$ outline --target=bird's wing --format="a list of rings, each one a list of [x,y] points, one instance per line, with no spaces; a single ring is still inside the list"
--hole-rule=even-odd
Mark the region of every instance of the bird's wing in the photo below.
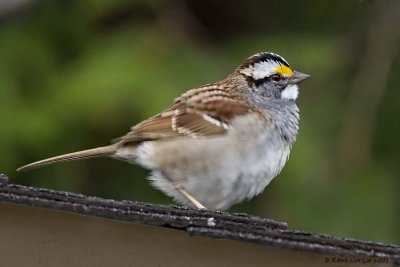
[[[225,133],[228,129],[233,118],[251,112],[244,102],[239,101],[219,86],[213,85],[203,87],[191,90],[176,99],[173,105],[161,113],[132,127],[130,132],[117,140],[123,144],[140,142],[148,140],[162,140],[183,137],[195,138],[221,134]]]

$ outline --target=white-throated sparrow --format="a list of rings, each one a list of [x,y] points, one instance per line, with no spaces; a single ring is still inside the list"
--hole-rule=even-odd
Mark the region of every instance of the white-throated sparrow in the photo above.
[[[223,80],[190,90],[178,97],[168,109],[132,127],[131,131],[111,145],[63,155],[43,160],[23,166],[17,170],[27,170],[58,162],[106,156],[140,165],[152,171],[150,178],[154,186],[181,203],[209,209],[226,209],[234,204],[258,195],[282,169],[288,157],[298,131],[299,111],[295,101],[298,95],[298,83],[310,76],[294,71],[282,57],[274,53],[264,52],[253,55],[244,61],[236,70]]]

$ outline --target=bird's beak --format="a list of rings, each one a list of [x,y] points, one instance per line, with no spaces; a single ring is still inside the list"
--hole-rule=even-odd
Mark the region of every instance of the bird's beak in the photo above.
[[[294,74],[290,77],[289,82],[289,84],[297,84],[310,77],[310,75],[296,71],[294,71]]]

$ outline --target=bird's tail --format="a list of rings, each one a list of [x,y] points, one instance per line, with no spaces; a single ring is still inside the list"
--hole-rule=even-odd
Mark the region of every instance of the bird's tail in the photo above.
[[[117,149],[117,145],[110,145],[108,146],[100,147],[92,149],[80,151],[53,157],[28,164],[17,169],[17,171],[26,171],[55,163],[67,161],[72,161],[76,160],[92,158],[105,156],[109,156],[115,153]]]

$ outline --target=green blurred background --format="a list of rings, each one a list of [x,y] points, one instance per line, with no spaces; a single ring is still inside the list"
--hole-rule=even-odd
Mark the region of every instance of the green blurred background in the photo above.
[[[282,55],[299,71],[311,74],[312,78],[302,84],[298,102],[301,112],[300,132],[289,161],[280,176],[258,197],[249,202],[234,206],[231,211],[246,212],[287,222],[291,228],[370,240],[399,243],[400,239],[400,122],[400,59],[399,55],[400,23],[400,0],[366,1],[345,0],[329,1],[312,0],[254,1],[160,1],[114,1],[65,1],[1,0],[0,5],[0,171],[10,176],[11,182],[100,196],[105,198],[126,199],[160,203],[171,203],[170,199],[151,187],[145,178],[148,172],[136,166],[108,159],[99,159],[55,165],[26,173],[15,173],[16,168],[29,162],[64,153],[108,144],[110,140],[125,134],[132,125],[160,111],[171,103],[172,99],[188,89],[223,78],[247,57],[259,51],[273,51]]]

